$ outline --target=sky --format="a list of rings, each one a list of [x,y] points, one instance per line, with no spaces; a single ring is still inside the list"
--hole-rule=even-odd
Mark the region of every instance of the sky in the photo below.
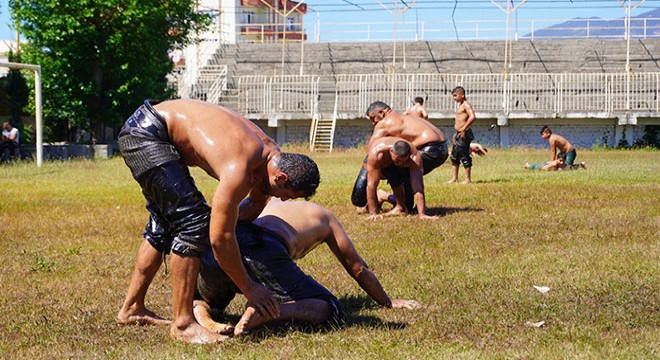
[[[322,28],[328,28],[325,23],[352,22],[394,22],[395,4],[401,9],[404,3],[413,5],[405,13],[403,17],[408,24],[423,22],[451,21],[453,17],[458,27],[475,25],[463,25],[460,21],[487,20],[506,20],[506,13],[498,8],[495,3],[506,8],[507,0],[492,1],[488,0],[418,0],[413,3],[414,0],[354,0],[307,0],[309,11],[305,19],[307,28],[311,30],[318,18]],[[621,18],[625,16],[625,9],[615,0],[529,0],[521,5],[521,1],[513,0],[513,6],[520,5],[512,15],[512,19],[527,22],[532,19],[551,19],[559,21],[579,17]],[[15,34],[9,27],[9,11],[6,1],[0,1],[0,40],[14,40]],[[660,0],[630,1],[631,6],[641,4],[631,12],[633,16],[649,11],[660,6]],[[549,26],[550,22],[538,22]],[[335,34],[335,36],[351,36],[347,35]],[[620,0],[627,5],[627,0]],[[384,7],[388,8],[390,12],[386,11]]]

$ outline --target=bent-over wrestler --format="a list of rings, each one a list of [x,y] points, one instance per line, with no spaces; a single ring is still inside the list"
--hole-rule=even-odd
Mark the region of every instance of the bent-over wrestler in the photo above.
[[[374,129],[367,146],[367,152],[376,140],[385,137],[399,137],[411,143],[421,156],[423,173],[425,175],[443,164],[449,156],[448,147],[445,136],[440,130],[429,121],[416,116],[402,114],[392,109],[385,102],[377,101],[369,106],[366,113],[373,125]],[[359,208],[367,205],[366,192],[367,180],[366,157],[355,182],[351,198],[352,204]],[[414,198],[410,195],[406,197],[405,207],[408,211],[412,211],[414,204]],[[405,181],[404,186],[408,195],[413,193],[409,183]]]
[[[253,308],[249,302],[245,311],[234,330],[234,335],[240,335],[245,331],[268,322],[278,320],[291,320],[317,324],[333,318],[340,317],[342,312],[340,303],[330,292],[304,273],[293,262],[302,258],[322,243],[326,243],[348,273],[371,298],[383,307],[415,309],[421,306],[415,300],[391,299],[385,291],[375,275],[360,256],[339,220],[327,209],[315,203],[300,201],[283,202],[273,198],[259,217],[251,223],[238,222],[237,235],[244,263],[255,280],[276,292],[279,300],[283,302],[280,306],[280,316],[276,318],[265,316]],[[226,286],[229,281],[208,251],[202,258],[202,266],[197,286],[199,297],[204,300],[195,302],[195,315],[199,323],[211,330],[223,333],[230,332],[232,327],[212,321],[208,312],[212,308],[223,310],[237,293],[238,288]]]

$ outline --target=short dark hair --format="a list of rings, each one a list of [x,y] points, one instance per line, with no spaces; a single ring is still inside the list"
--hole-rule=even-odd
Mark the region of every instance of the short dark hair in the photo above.
[[[424,103],[424,99],[421,97],[416,97],[414,100],[414,102],[422,104]]]
[[[546,125],[547,126],[543,126],[540,132],[540,134],[542,134],[546,132],[550,133],[551,135],[552,133],[552,132],[550,128]]]
[[[369,113],[376,112],[379,110],[386,110],[390,109],[390,106],[385,103],[381,101],[376,101],[369,105],[369,106],[366,112],[366,115],[369,116]]]
[[[301,191],[306,200],[315,194],[320,182],[320,175],[317,164],[309,157],[303,154],[287,153],[281,153],[279,160],[276,165],[278,169],[287,175],[288,179],[285,185],[286,188],[297,192]]]
[[[395,142],[393,146],[393,150],[396,155],[400,157],[406,157],[410,156],[411,152],[411,148],[410,144],[406,141],[402,140],[399,140]]]
[[[457,92],[461,92],[459,93],[465,94],[465,89],[461,86],[457,86],[452,90],[452,94],[456,93]]]

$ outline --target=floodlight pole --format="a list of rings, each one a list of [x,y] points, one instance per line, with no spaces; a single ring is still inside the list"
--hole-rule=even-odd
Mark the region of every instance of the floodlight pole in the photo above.
[[[493,4],[501,10],[506,13],[507,20],[506,21],[505,51],[504,72],[504,79],[507,80],[507,71],[511,66],[511,56],[509,48],[510,46],[509,31],[511,19],[511,14],[524,4],[528,1],[527,0],[523,0],[517,5],[513,6],[513,0],[506,0],[506,7],[503,6],[495,0],[491,0],[492,5]]]
[[[631,77],[630,54],[630,40],[632,35],[631,32],[631,11],[640,5],[646,0],[639,0],[633,7],[630,0],[616,0],[620,5],[626,9],[625,28],[625,35],[627,42],[626,64],[627,82],[627,102],[626,106],[629,111],[630,107],[630,93]]]
[[[43,135],[42,122],[42,95],[41,72],[41,67],[38,65],[27,64],[7,62],[0,62],[0,67],[6,67],[16,69],[26,69],[33,70],[35,74],[35,106],[36,138],[36,146],[37,166],[41,168],[43,161],[43,140],[42,133]]]
[[[417,0],[413,0],[409,5],[404,2],[405,6],[399,10],[398,5],[398,0],[394,0],[394,11],[392,11],[385,6],[380,0],[377,0],[380,6],[394,16],[394,31],[393,52],[392,67],[394,68],[396,65],[396,49],[397,29],[396,25],[398,20],[397,19],[398,15],[405,13],[406,11],[414,5]],[[404,32],[404,48],[405,46],[405,30]],[[405,55],[405,49],[404,51],[404,57]],[[404,65],[405,63],[405,57],[404,59]]]
[[[300,7],[300,6],[306,2],[304,1],[297,2],[299,3],[287,12],[286,5],[289,0],[283,0],[284,12],[279,11],[276,7],[274,7],[269,3],[265,0],[259,0],[274,11],[279,15],[283,17],[283,28],[282,51],[282,58],[281,63],[282,71],[284,68],[284,56],[285,52],[286,30],[286,26],[287,16]],[[303,56],[303,52],[301,50],[301,60]],[[301,68],[301,76],[302,74],[302,66]],[[300,36],[304,35],[304,33]],[[301,62],[302,65],[302,59]]]

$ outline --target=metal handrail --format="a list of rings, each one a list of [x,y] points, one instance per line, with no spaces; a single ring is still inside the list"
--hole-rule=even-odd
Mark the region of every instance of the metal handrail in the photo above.
[[[591,113],[660,112],[660,72],[632,73],[631,86],[627,87],[627,73],[534,73],[512,74],[506,79],[497,74],[348,74],[332,76],[306,75],[268,76],[264,75],[240,76],[237,81],[241,106],[238,110],[246,114],[267,114],[280,113],[297,114],[303,118],[314,113],[314,106],[332,108],[334,104],[317,102],[320,84],[334,88],[335,95],[332,99],[339,114],[363,114],[370,103],[377,100],[386,101],[394,109],[407,109],[414,96],[424,96],[427,112],[451,114],[457,109],[451,95],[452,88],[459,85],[466,89],[468,99],[477,111],[506,114],[543,113]]]

